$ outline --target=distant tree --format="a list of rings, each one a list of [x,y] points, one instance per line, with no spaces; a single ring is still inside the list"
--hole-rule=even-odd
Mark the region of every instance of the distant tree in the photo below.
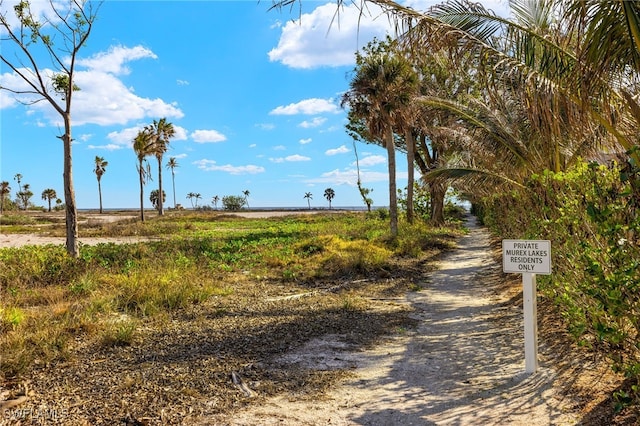
[[[245,190],[244,192],[243,190],[244,200],[247,207],[249,209],[248,198],[250,194],[249,190]]]
[[[215,209],[217,209],[217,205],[220,200],[219,196],[217,195],[212,198],[212,202],[214,206]]]
[[[312,193],[310,192],[306,192],[304,196],[305,199],[307,199],[309,209],[311,209],[310,205],[310,201],[312,198]]]
[[[331,206],[332,200],[335,196],[335,191],[331,188],[326,188],[324,192],[324,197],[328,200],[329,204],[329,209],[331,209]]]
[[[22,186],[22,190],[17,193],[17,204],[19,205],[21,204],[23,209],[26,210],[28,209],[31,197],[35,194],[30,190],[30,186],[29,184],[25,184],[23,185]]]
[[[159,195],[160,193],[158,189],[155,189],[150,192],[150,196],[149,198],[154,208],[159,211],[161,207],[162,204],[166,198],[166,194],[163,190],[162,193],[162,200],[160,200]]]
[[[105,158],[98,156],[96,156],[94,160],[95,166],[93,171],[96,175],[98,184],[99,196],[99,211],[101,215],[103,213],[103,209],[101,189],[101,179],[105,172],[106,172],[106,168],[109,163],[103,159]]]
[[[66,250],[71,257],[79,257],[78,223],[72,172],[72,131],[71,110],[73,93],[80,89],[74,84],[75,66],[78,62],[79,51],[87,41],[101,3],[80,0],[37,2],[38,8],[32,10],[30,0],[22,0],[12,8],[18,23],[14,26],[7,12],[0,13],[0,27],[2,31],[2,50],[0,54],[0,60],[7,69],[4,73],[13,72],[12,78],[2,81],[14,81],[15,87],[0,86],[0,88],[17,95],[27,95],[32,103],[45,99],[59,115],[64,127],[64,133],[59,137],[63,143],[63,176],[64,196],[66,204]],[[38,10],[42,5],[46,5],[44,13],[40,14]]]
[[[170,157],[170,158],[166,165],[167,169],[170,169],[172,174],[173,197],[174,201],[174,209],[177,208],[176,200],[175,181],[175,168],[179,167],[179,165],[176,158],[174,157]]]
[[[57,194],[55,190],[50,188],[46,189],[42,192],[42,199],[48,201],[48,212],[51,212],[51,202],[52,200],[57,198]]]
[[[200,193],[196,193],[195,192],[194,197],[196,201],[195,204],[197,209],[198,205],[198,200],[202,198]]]
[[[138,132],[133,142],[133,148],[138,160],[138,164],[136,165],[139,176],[140,198],[140,213],[141,221],[145,222],[144,209],[144,186],[147,181],[151,180],[151,173],[150,166],[146,159],[146,156],[150,155],[150,134],[146,128]]]
[[[162,184],[162,159],[164,154],[167,150],[171,138],[175,137],[175,130],[172,123],[168,122],[165,117],[159,120],[154,120],[152,125],[146,127],[150,135],[150,144],[149,149],[155,156],[158,162],[158,189],[161,193],[163,191]],[[160,200],[160,204],[158,209],[159,215],[164,215],[163,204],[164,200]]]
[[[22,191],[21,181],[23,176],[19,173],[18,173],[14,176],[14,180],[16,180],[19,186],[18,191],[18,192]]]
[[[187,198],[190,200],[192,207],[192,208],[196,208],[194,206],[193,200],[196,196],[196,193],[192,192],[189,192],[186,197]]]
[[[0,214],[2,214],[4,210],[4,205],[6,196],[10,194],[11,190],[11,188],[8,181],[3,181],[1,182],[0,183]]]
[[[56,205],[54,209],[57,211],[60,210],[64,209],[63,208],[62,203],[64,202],[59,198],[58,197],[55,201]]]
[[[235,211],[241,210],[245,203],[245,198],[242,196],[223,196],[222,201],[224,210]]]

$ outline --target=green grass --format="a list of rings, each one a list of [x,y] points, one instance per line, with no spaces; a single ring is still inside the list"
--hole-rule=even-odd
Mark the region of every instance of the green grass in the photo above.
[[[430,229],[426,224],[401,225],[401,236],[395,240],[388,237],[388,222],[359,213],[302,215],[264,219],[247,219],[211,212],[185,213],[152,218],[144,223],[132,219],[101,227],[89,222],[80,232],[83,236],[162,236],[160,240],[118,245],[112,243],[81,247],[79,259],[70,259],[62,246],[33,246],[0,249],[0,328],[4,334],[0,347],[0,377],[24,374],[35,362],[42,364],[73,356],[69,342],[76,340],[93,341],[107,347],[128,346],[145,337],[139,330],[142,323],[151,326],[169,316],[183,316],[198,306],[210,317],[225,316],[230,312],[246,310],[268,296],[294,293],[358,278],[386,277],[399,259],[417,257],[449,249],[461,231],[457,228]],[[360,294],[350,293],[334,298],[325,298],[322,303],[331,303],[336,312],[366,310],[369,289]],[[63,232],[64,224],[51,223],[54,232]]]

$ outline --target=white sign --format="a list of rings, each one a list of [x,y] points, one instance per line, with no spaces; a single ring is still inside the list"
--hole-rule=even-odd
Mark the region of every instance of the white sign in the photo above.
[[[549,240],[502,240],[503,266],[504,273],[530,273],[546,275],[551,274],[551,244]]]

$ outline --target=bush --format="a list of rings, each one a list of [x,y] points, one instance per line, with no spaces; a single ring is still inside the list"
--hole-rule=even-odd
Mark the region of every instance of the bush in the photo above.
[[[580,343],[609,358],[615,371],[622,372],[629,378],[635,390],[640,382],[640,351],[637,344],[640,339],[640,231],[640,170],[628,164],[607,167],[593,163],[583,163],[566,172],[560,173],[547,172],[532,177],[527,191],[514,192],[485,199],[479,208],[483,221],[501,236],[512,238],[530,238],[549,239],[552,243],[552,276],[541,278],[541,292],[556,302],[567,321],[569,329]],[[640,394],[636,393],[633,397],[640,403]]]
[[[241,196],[223,196],[222,200],[223,208],[224,210],[233,211],[237,211],[241,210],[244,206],[246,202],[245,198]]]

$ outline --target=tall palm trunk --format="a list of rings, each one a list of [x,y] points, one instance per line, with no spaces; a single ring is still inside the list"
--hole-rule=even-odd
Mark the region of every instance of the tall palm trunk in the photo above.
[[[446,188],[444,184],[440,181],[435,181],[430,183],[431,213],[431,221],[434,226],[440,226],[445,223],[444,214],[444,201],[446,193]]]
[[[159,187],[158,191],[159,196],[158,205],[158,212],[161,217],[164,213],[163,206],[162,192],[163,194],[162,183],[162,156],[158,154],[157,158],[159,171],[158,172],[158,181]]]
[[[176,201],[175,184],[175,174],[172,168],[172,183],[173,191],[174,205],[174,209],[178,208],[177,207]]]
[[[408,172],[407,186],[406,215],[408,223],[413,224],[415,215],[414,210],[414,171],[415,149],[415,141],[412,130],[408,128],[405,131],[405,142],[407,150],[407,174]]]
[[[140,198],[140,217],[142,222],[146,221],[145,220],[144,209],[144,186],[143,165],[141,161],[140,164],[139,168]]]
[[[397,196],[396,173],[395,148],[393,137],[393,131],[390,124],[385,131],[385,146],[387,150],[388,162],[389,188],[389,201],[390,223],[390,228],[391,234],[394,238],[398,236],[398,217]]]
[[[102,196],[101,191],[101,181],[102,180],[98,179],[99,197],[99,213],[102,214],[103,212]]]

